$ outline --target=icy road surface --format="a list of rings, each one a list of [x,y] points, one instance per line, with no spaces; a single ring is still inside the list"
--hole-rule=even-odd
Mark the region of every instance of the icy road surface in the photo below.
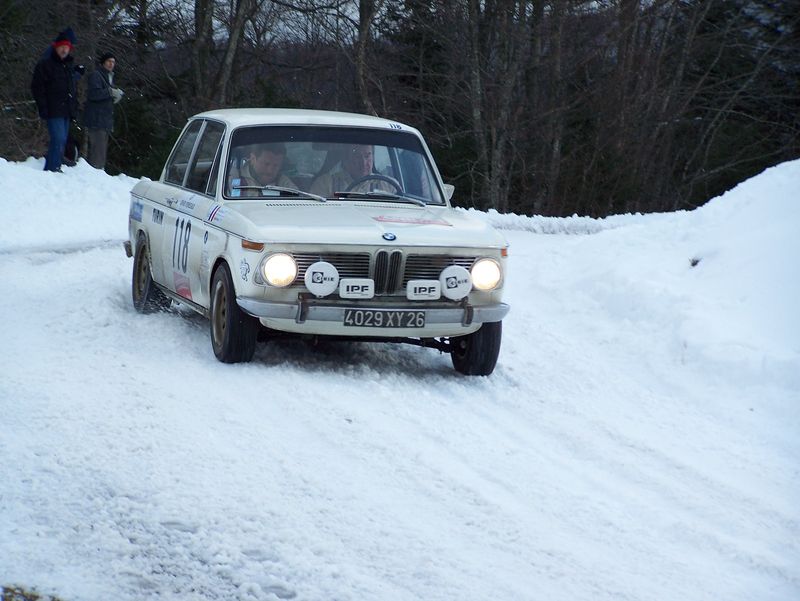
[[[601,221],[476,214],[501,228],[511,243],[507,299],[511,306],[498,368],[490,378],[459,377],[444,354],[411,346],[282,343],[261,344],[251,365],[222,365],[213,357],[206,320],[183,311],[144,316],[134,312],[130,299],[131,262],[123,252],[131,178],[106,176],[83,163],[61,175],[40,172],[42,162],[8,163],[0,159],[4,196],[0,256],[2,334],[0,389],[0,585],[20,585],[70,601],[211,600],[417,601],[560,600],[790,601],[800,599],[800,186],[800,161],[775,167],[692,213],[617,217]]]

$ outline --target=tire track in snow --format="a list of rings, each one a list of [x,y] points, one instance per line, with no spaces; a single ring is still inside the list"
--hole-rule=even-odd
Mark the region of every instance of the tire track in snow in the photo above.
[[[33,260],[39,255],[66,255],[86,252],[97,249],[106,249],[117,248],[124,253],[123,246],[124,241],[120,239],[114,240],[103,239],[99,240],[61,244],[56,247],[47,244],[24,246],[14,246],[4,247],[0,246],[0,256],[18,256],[27,257]]]

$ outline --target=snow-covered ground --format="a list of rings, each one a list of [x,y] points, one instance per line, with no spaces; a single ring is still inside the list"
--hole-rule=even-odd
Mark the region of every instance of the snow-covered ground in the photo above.
[[[222,365],[213,356],[205,320],[183,311],[144,316],[134,312],[130,299],[131,260],[123,253],[131,178],[106,176],[82,162],[62,175],[41,172],[41,160],[13,163],[0,160],[2,227],[0,231],[0,586],[16,584],[71,601],[115,599],[380,601],[591,600],[800,600],[800,160],[776,166],[693,212],[606,219],[548,219],[477,213],[503,230],[511,243],[504,340],[498,368],[489,378],[465,378],[452,371],[448,357],[430,349],[365,344],[312,347],[291,342],[263,344],[250,365]]]

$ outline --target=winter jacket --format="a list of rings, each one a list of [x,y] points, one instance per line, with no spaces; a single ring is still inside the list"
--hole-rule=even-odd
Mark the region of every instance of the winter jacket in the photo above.
[[[87,86],[87,100],[84,106],[83,121],[86,128],[99,129],[113,131],[113,100],[110,90],[112,86],[112,74],[100,65],[89,75]]]
[[[75,71],[73,65],[73,58],[70,54],[63,60],[53,51],[49,56],[39,61],[34,70],[31,86],[32,94],[36,102],[40,118],[44,119],[55,118],[66,118],[71,119],[76,117],[78,105],[77,100]]]

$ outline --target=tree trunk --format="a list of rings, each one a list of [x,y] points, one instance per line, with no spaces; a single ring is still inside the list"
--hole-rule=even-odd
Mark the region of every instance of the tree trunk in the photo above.
[[[476,166],[472,173],[477,172],[479,181],[478,190],[482,199],[486,199],[488,195],[488,173],[489,169],[488,158],[489,153],[487,143],[483,116],[484,106],[484,98],[480,33],[481,5],[481,0],[468,0],[469,58],[469,77],[471,92],[470,97],[473,134],[476,145]],[[486,201],[481,201],[481,206]]]
[[[216,101],[219,106],[225,106],[227,102],[228,85],[230,80],[233,66],[239,44],[241,40],[246,20],[252,16],[253,9],[255,6],[255,0],[239,0],[232,16],[232,23],[228,38],[228,44],[224,56],[222,64],[215,83],[216,95]]]
[[[206,105],[208,96],[206,70],[211,34],[214,0],[195,0],[195,38],[192,45],[192,62],[194,81],[195,97],[200,100],[201,107]]]
[[[375,16],[377,7],[375,0],[359,0],[359,18],[358,35],[355,46],[355,73],[356,83],[359,101],[361,105],[361,109],[367,113],[374,115],[377,114],[369,97],[369,93],[367,85],[367,50],[370,39],[372,22]]]

